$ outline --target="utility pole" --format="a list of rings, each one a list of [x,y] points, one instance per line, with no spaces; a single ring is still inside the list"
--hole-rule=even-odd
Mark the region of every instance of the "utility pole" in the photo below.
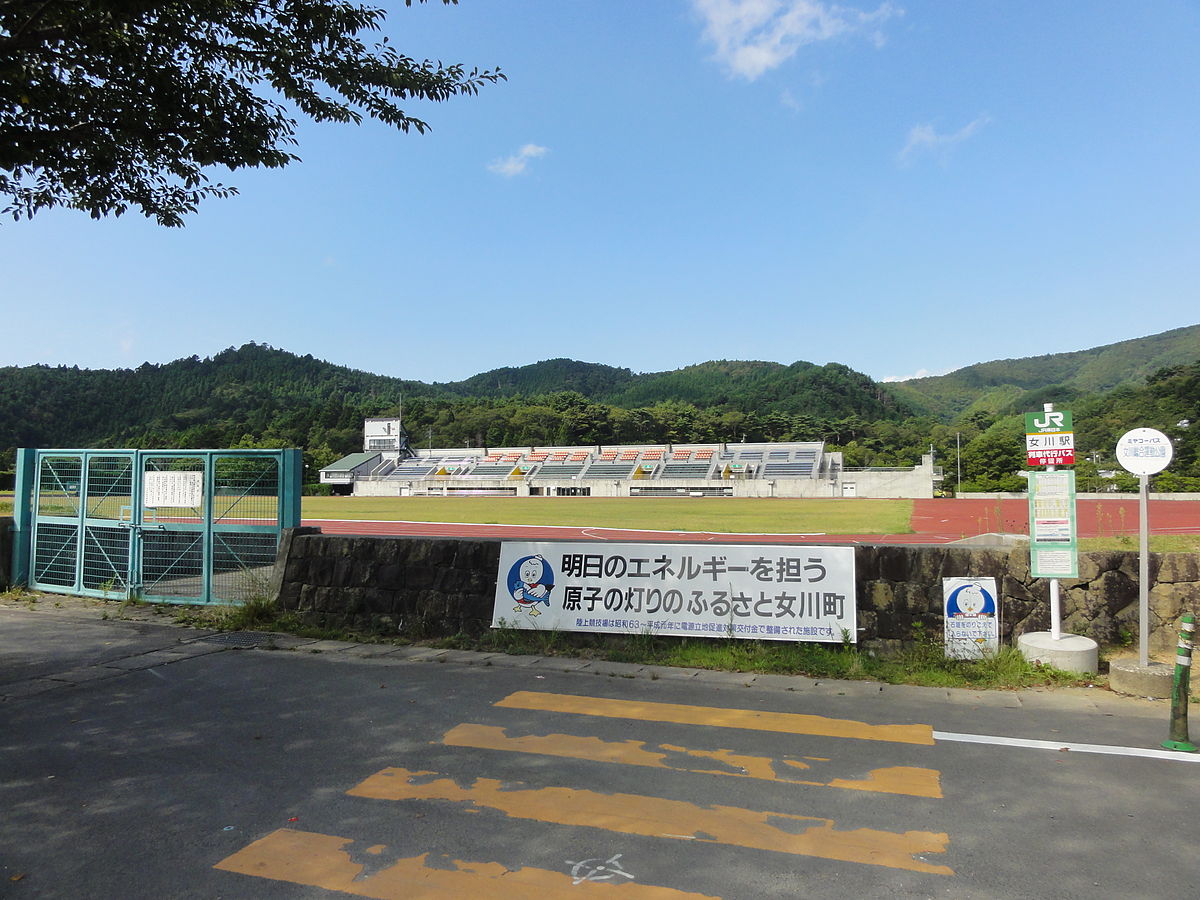
[[[957,497],[960,492],[961,476],[961,433],[956,431],[956,481],[955,494]]]

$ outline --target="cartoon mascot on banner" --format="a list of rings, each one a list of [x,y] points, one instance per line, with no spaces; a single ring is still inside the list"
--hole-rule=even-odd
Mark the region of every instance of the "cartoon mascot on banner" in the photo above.
[[[513,611],[535,617],[541,614],[538,605],[543,604],[550,609],[550,594],[554,586],[554,573],[549,563],[540,555],[524,557],[516,562],[510,571],[509,586],[511,594],[518,604]]]

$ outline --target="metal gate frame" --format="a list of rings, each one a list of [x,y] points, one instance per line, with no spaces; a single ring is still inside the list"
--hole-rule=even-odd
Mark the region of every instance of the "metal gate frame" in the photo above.
[[[299,526],[302,467],[300,450],[183,450],[33,449],[18,449],[14,510],[13,581],[42,591],[117,599],[133,598],[175,604],[237,603],[264,593],[283,528]]]

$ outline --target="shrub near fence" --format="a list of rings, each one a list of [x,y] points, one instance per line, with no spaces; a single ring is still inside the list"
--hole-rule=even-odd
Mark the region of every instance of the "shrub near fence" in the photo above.
[[[281,608],[301,612],[315,624],[421,638],[478,634],[490,627],[501,541],[476,539],[326,536],[313,529],[293,529],[282,539],[272,589]],[[1000,593],[1002,637],[1007,644],[1023,633],[1049,630],[1048,582],[1030,577],[1028,550],[918,545],[856,545],[859,640],[909,641],[916,631],[941,631],[943,577],[993,577]],[[1080,553],[1080,579],[1061,581],[1064,631],[1084,634],[1109,645],[1137,632],[1137,554],[1133,552]],[[1200,566],[1194,553],[1154,554],[1151,563],[1151,650],[1168,653],[1175,643],[1174,624],[1180,613],[1200,611]]]

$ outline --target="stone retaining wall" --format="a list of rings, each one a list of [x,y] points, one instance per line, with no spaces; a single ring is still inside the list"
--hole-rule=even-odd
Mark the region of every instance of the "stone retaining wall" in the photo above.
[[[501,542],[496,540],[326,536],[305,528],[284,533],[272,587],[282,608],[301,611],[322,624],[362,628],[420,638],[479,633],[489,627]],[[1025,632],[1049,630],[1048,581],[1030,578],[1028,548],[998,549],[939,546],[856,546],[859,640],[903,641],[912,639],[917,623],[927,633],[941,632],[942,577],[995,577],[1001,597],[1001,631],[1006,644]],[[1062,580],[1063,631],[1087,635],[1106,645],[1137,635],[1137,552],[1080,553],[1080,580]],[[1181,612],[1200,612],[1200,562],[1194,553],[1153,554],[1150,565],[1151,651],[1169,653],[1175,642],[1175,623]]]

